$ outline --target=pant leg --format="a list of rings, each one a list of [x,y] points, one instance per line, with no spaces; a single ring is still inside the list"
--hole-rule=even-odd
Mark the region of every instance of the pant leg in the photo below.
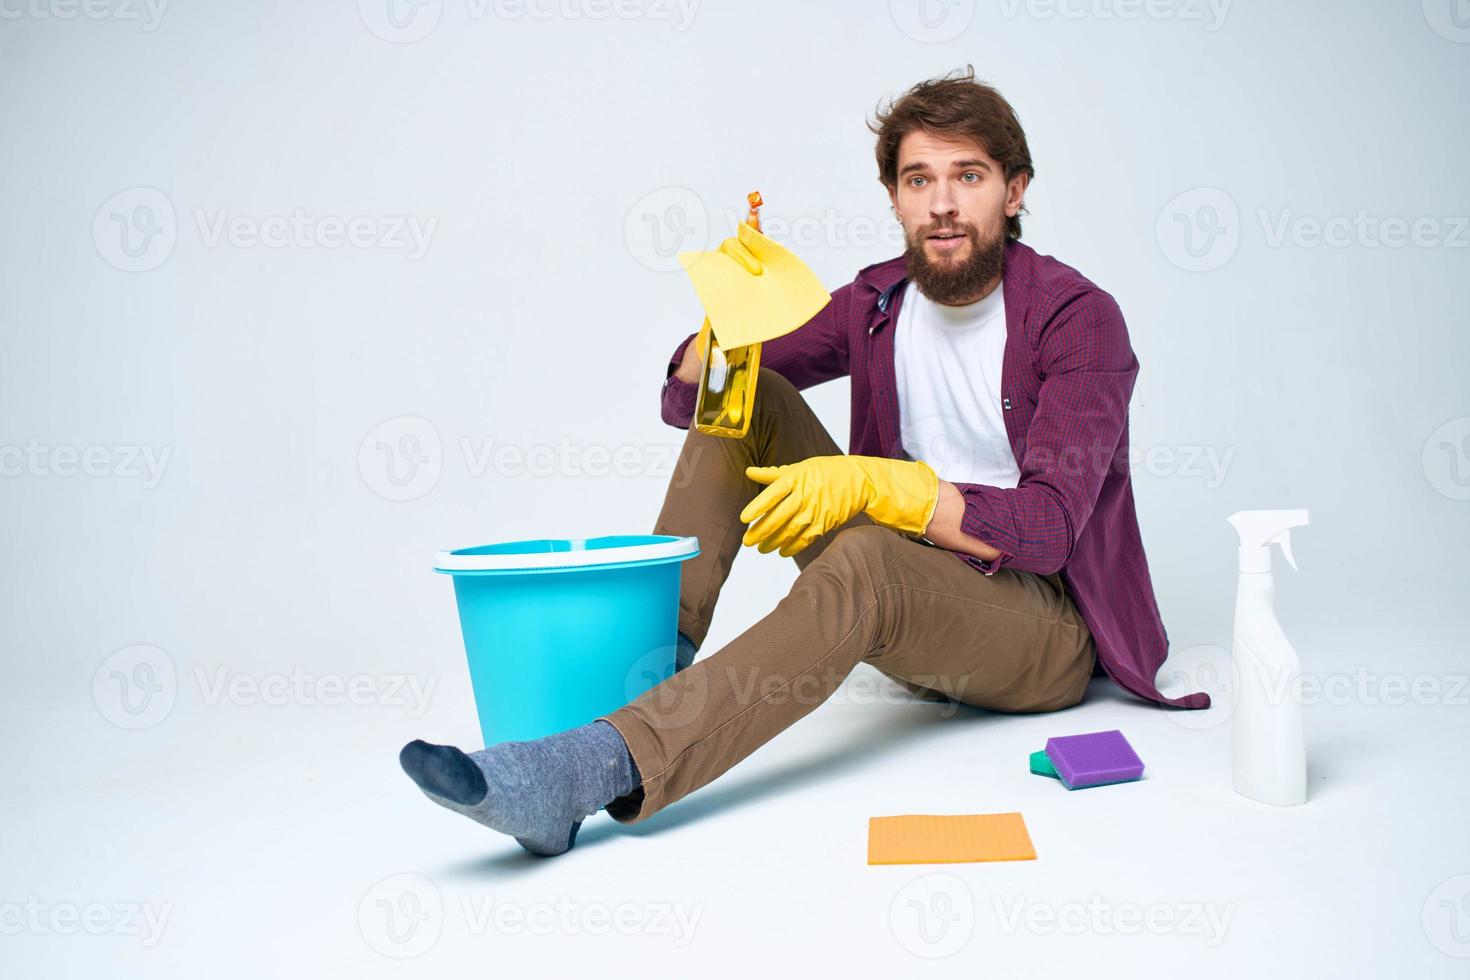
[[[869,662],[888,674],[970,704],[1001,711],[1049,711],[1075,704],[1082,699],[1094,660],[1093,639],[1058,577],[1003,569],[987,577],[947,550],[919,543],[889,529],[872,524],[835,531],[774,610],[712,656],[699,661],[604,718],[621,732],[644,780],[641,789],[607,807],[622,822],[637,822],[714,779],[825,700],[859,662]]]
[[[701,554],[681,566],[679,629],[699,647],[706,638],[717,599],[741,545],[746,526],[739,521],[739,512],[764,488],[744,475],[747,465],[784,465],[817,455],[841,455],[842,451],[796,388],[785,377],[767,367],[760,369],[748,435],[739,440],[700,433],[691,423],[654,530],[655,534],[693,535],[699,538]],[[825,546],[825,539],[792,556],[800,568],[815,560]],[[843,527],[872,523],[864,514]]]

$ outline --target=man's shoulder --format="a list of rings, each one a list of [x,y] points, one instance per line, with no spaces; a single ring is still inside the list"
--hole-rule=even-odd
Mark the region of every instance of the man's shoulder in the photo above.
[[[1039,314],[1043,319],[1080,299],[1102,306],[1117,306],[1111,295],[1075,268],[1049,255],[1043,254],[1017,240],[1009,240],[1006,245],[1004,273],[1007,303],[1017,302]]]
[[[907,276],[907,264],[905,256],[900,255],[893,258],[866,266],[859,270],[851,285],[856,286],[861,285],[866,286],[876,293],[882,294]]]

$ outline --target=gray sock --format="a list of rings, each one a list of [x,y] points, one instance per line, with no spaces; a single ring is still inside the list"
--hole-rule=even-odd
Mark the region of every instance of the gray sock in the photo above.
[[[641,785],[641,778],[618,730],[609,723],[599,720],[537,740],[501,743],[468,755],[457,748],[415,741],[401,749],[400,765],[431,800],[512,837],[532,854],[551,856],[570,850],[583,819]]]

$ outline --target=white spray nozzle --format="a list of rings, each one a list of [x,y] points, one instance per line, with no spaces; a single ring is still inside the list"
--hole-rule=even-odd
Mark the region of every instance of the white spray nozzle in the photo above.
[[[1284,556],[1294,570],[1298,569],[1290,544],[1290,528],[1307,525],[1309,512],[1305,509],[1283,510],[1239,511],[1226,519],[1235,527],[1240,539],[1241,571],[1270,571],[1269,544],[1280,544]]]

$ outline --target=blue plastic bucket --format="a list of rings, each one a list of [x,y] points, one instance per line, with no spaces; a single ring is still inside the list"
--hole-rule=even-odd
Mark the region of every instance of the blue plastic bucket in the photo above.
[[[462,632],[484,744],[532,739],[586,723],[619,708],[674,674],[681,563],[699,554],[698,538],[657,535],[627,535],[580,539],[540,539],[488,545],[437,553],[434,570],[453,577]]]

